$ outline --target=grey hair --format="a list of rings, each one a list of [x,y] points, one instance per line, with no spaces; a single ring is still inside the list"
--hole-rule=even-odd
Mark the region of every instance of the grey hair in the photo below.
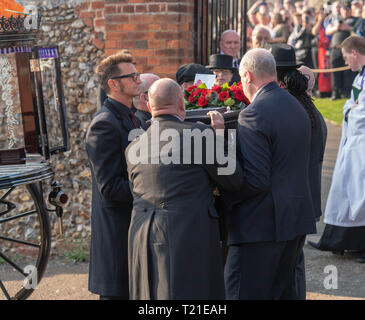
[[[149,91],[148,90],[149,88],[153,83],[154,82],[160,79],[160,77],[155,74],[151,73],[142,73],[140,77],[142,83],[141,83],[139,87],[140,87],[141,92]]]
[[[238,36],[239,38],[239,34],[234,30],[232,29],[228,29],[224,31],[221,35],[221,39],[223,39],[225,35],[232,33]]]
[[[275,59],[273,56],[268,50],[261,48],[255,48],[248,51],[244,56],[241,61],[239,71],[241,76],[243,73],[243,69],[250,71],[254,75],[260,79],[270,78],[273,77],[277,78],[276,65]]]

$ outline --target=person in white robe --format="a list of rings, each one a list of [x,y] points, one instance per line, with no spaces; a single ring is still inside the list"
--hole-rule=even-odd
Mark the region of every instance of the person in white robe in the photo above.
[[[365,82],[365,38],[357,36],[350,36],[342,42],[341,47],[342,53],[346,64],[350,66],[352,70],[359,72],[354,80],[350,99],[347,100],[343,108],[344,118],[342,128],[342,135],[340,143],[330,189],[326,205],[325,213],[324,217],[325,229],[319,243],[308,242],[309,244],[318,249],[335,253],[343,253],[347,250],[352,251],[358,251],[363,253],[358,262],[365,262],[365,92],[364,88]]]

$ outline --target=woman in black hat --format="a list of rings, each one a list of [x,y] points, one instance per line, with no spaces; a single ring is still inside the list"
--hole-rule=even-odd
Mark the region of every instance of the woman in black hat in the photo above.
[[[308,82],[308,78],[297,69],[302,63],[296,61],[296,57],[294,48],[286,44],[272,44],[271,51],[276,61],[277,74],[279,86],[286,90],[298,100],[306,111],[310,119],[312,128],[309,170],[309,180],[315,219],[318,222],[322,213],[321,210],[321,175],[323,159],[327,134],[327,128],[324,120],[321,114],[316,108],[311,97],[307,94]],[[298,295],[304,300],[306,295],[304,256],[303,251],[296,267],[296,274]]]

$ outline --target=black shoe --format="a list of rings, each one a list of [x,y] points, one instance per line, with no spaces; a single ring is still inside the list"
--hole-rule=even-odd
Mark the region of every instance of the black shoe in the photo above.
[[[337,95],[332,95],[330,99],[332,101],[340,99],[341,98]]]
[[[316,243],[311,241],[307,241],[308,244],[314,248],[319,250],[323,251],[323,249],[320,244],[321,243]]]
[[[357,262],[361,263],[365,263],[365,254],[361,255],[363,256],[359,256],[361,257],[358,259],[357,258]]]

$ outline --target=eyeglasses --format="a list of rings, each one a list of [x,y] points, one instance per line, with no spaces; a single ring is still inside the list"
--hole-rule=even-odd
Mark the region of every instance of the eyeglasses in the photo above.
[[[117,76],[110,78],[113,79],[119,79],[126,78],[130,77],[131,78],[136,82],[140,76],[140,73],[136,72],[132,73],[124,75]]]

